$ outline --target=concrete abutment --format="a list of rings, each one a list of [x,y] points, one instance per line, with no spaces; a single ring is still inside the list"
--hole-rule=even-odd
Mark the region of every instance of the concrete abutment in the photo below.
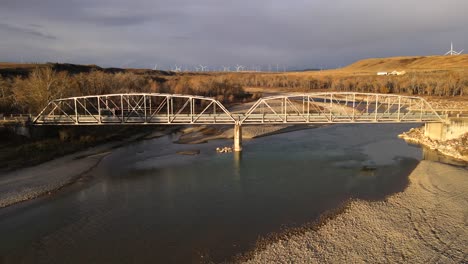
[[[457,138],[466,133],[468,133],[468,118],[448,118],[447,122],[441,123],[425,123],[425,136],[431,139],[436,140],[448,140]]]

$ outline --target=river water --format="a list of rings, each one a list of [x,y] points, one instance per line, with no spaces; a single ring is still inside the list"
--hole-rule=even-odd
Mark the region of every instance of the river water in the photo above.
[[[390,194],[404,190],[408,183],[408,176],[423,156],[422,150],[397,138],[398,134],[409,129],[412,125],[398,125],[373,124],[369,125],[337,125],[270,136],[244,142],[244,151],[241,155],[215,153],[214,148],[232,144],[231,140],[220,140],[198,145],[173,144],[174,135],[135,143],[115,150],[78,182],[52,195],[0,210],[0,263],[173,263],[188,263],[229,261],[234,256],[253,249],[257,239],[315,221],[324,212],[335,209],[351,198],[379,200]],[[177,155],[175,151],[197,149],[202,152],[195,156]],[[376,170],[365,170],[362,166],[376,167]]]

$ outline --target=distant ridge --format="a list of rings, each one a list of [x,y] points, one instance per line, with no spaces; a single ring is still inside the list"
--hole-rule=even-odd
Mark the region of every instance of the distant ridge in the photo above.
[[[103,68],[96,65],[86,65],[63,63],[22,63],[16,63],[0,62],[0,75],[5,77],[18,76],[26,76],[37,67],[44,67],[49,66],[53,68],[56,72],[65,71],[71,74],[86,73],[93,71],[101,71],[109,73],[128,72],[132,72],[138,74],[148,74],[169,75],[173,75],[173,72],[162,71],[158,71],[147,69],[137,69],[115,68]]]
[[[415,71],[432,71],[445,70],[468,69],[468,54],[461,54],[463,55],[451,56],[416,56],[400,57],[378,58],[372,58],[360,60],[347,66],[337,70],[360,72],[367,72],[390,71],[396,70]]]

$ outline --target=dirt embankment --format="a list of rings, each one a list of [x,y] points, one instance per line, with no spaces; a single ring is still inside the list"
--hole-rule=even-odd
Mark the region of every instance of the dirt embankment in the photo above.
[[[252,258],[245,263],[466,263],[468,259],[468,192],[468,169],[427,161],[422,161],[409,177],[410,185],[404,192],[396,194],[381,202],[353,201],[345,212],[326,223],[316,231],[311,230],[273,243],[260,250],[254,252]]]
[[[399,137],[409,142],[425,146],[433,150],[436,150],[446,156],[465,161],[468,161],[468,132],[459,138],[445,141],[433,140],[429,138],[424,135],[424,128],[414,128],[409,131],[399,135]]]

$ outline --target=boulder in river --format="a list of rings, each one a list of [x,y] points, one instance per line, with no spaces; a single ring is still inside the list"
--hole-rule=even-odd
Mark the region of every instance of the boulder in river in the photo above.
[[[233,151],[231,147],[222,147],[224,148],[217,147],[216,149],[217,153],[229,153]]]

